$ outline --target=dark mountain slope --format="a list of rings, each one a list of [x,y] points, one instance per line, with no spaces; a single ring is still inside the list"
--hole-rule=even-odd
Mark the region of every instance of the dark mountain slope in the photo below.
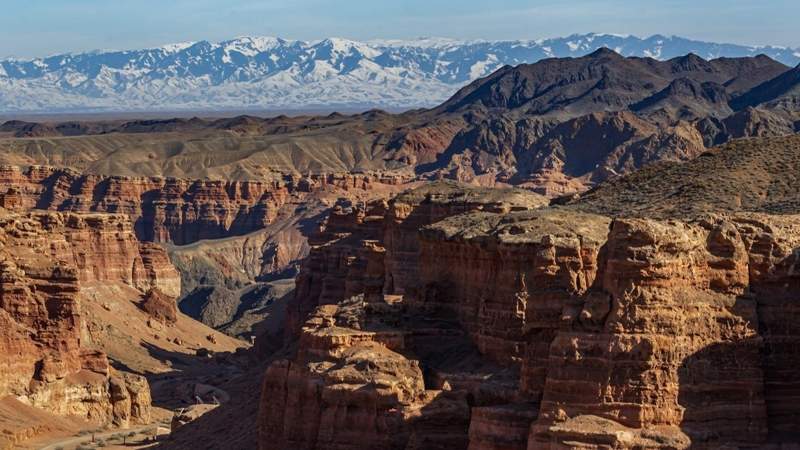
[[[731,105],[734,109],[738,110],[763,104],[769,103],[771,107],[794,106],[800,105],[800,65],[780,75],[757,86],[740,96],[731,101]]]
[[[774,78],[786,72],[789,67],[762,54],[751,58],[719,58],[709,61],[716,69],[729,74],[732,77],[723,83],[730,93],[735,96],[739,95],[752,88],[764,82]]]
[[[594,112],[623,110],[661,92],[676,80],[683,79],[699,84],[714,83],[725,86],[733,94],[745,91],[788,70],[785,66],[764,56],[733,59],[729,58],[707,61],[693,54],[661,62],[650,58],[625,58],[605,47],[581,58],[547,59],[534,64],[505,67],[488,77],[468,85],[434,111],[440,113],[461,111],[475,108],[516,110],[520,113],[564,117],[574,117]]]
[[[665,88],[652,96],[632,105],[631,110],[644,114],[660,114],[671,120],[689,120],[699,117],[723,117],[729,115],[732,111],[728,104],[730,97],[724,86],[714,82],[700,82],[687,78],[680,78],[673,81]]]

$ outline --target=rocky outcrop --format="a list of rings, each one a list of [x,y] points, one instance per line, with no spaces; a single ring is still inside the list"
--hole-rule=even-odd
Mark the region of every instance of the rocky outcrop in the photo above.
[[[170,432],[173,433],[188,424],[195,421],[204,415],[220,406],[217,404],[207,404],[201,403],[199,404],[191,405],[178,411],[171,420],[170,427]]]
[[[139,259],[134,259],[134,268],[132,273],[134,282],[133,287],[141,291],[157,290],[167,296],[175,298],[181,291],[181,285],[182,281],[179,273],[170,260],[169,256],[165,250],[161,245],[139,241],[139,252],[141,263],[139,263]]]
[[[690,442],[697,448],[727,444],[754,445],[766,441],[767,428],[758,342],[756,301],[742,297],[748,282],[748,255],[735,224],[720,219],[696,224],[655,222],[647,220],[618,220],[613,223],[605,247],[605,264],[601,266],[597,284],[570,310],[565,304],[561,327],[550,344],[544,376],[540,415],[531,431],[529,446],[561,448],[568,442],[583,442],[587,445],[609,444],[629,449],[639,445],[662,448],[686,448]],[[583,435],[575,425],[587,421],[600,425]],[[600,315],[592,314],[599,296],[603,302]],[[720,403],[707,403],[713,397]],[[737,411],[733,416],[722,411]]]
[[[510,189],[498,190],[460,185],[452,182],[438,182],[425,185],[398,195],[390,202],[381,200],[359,205],[344,201],[333,208],[320,232],[310,237],[309,242],[313,246],[298,275],[295,301],[288,317],[288,332],[297,331],[307,315],[319,305],[331,304],[364,292],[371,298],[385,294],[400,295],[417,285],[420,246],[416,234],[421,227],[450,216],[473,210],[486,210],[500,213],[540,207],[548,203],[544,197],[524,190]]]
[[[113,424],[119,427],[126,428],[132,425],[143,424],[148,424],[151,420],[151,397],[149,385],[145,377],[126,373],[119,376],[110,377],[109,388],[111,396]]]
[[[138,241],[133,237],[132,228],[126,217],[38,212],[24,215],[6,214],[0,220],[0,346],[0,397],[10,395],[32,406],[64,416],[73,416],[101,423],[113,423],[120,426],[150,422],[149,386],[143,377],[117,373],[111,367],[105,354],[85,348],[81,342],[82,317],[77,295],[82,282],[124,282],[134,286],[151,286],[163,284],[164,280],[157,278],[136,277],[133,271],[137,261],[143,268],[152,268],[152,264],[142,264]],[[148,272],[164,274],[167,270],[162,267]],[[173,282],[177,276],[172,269]]]
[[[350,238],[352,231],[359,230],[362,226],[367,237],[378,238],[381,222],[381,215],[386,205],[382,201],[368,206],[368,210],[339,205],[333,208],[325,228],[318,235],[309,237],[310,244],[325,243],[317,247],[312,247],[308,257],[304,261],[296,279],[296,286],[294,300],[288,312],[286,333],[290,336],[297,332],[304,322],[307,315],[320,305],[335,303],[363,291],[366,276],[373,275],[366,272],[369,259],[381,258],[381,248],[372,246],[369,239],[363,241],[357,237]],[[373,286],[380,289],[382,284],[379,279]],[[368,213],[378,214],[373,216]]]
[[[483,355],[501,363],[521,363],[526,357],[526,345],[529,335],[539,335],[545,339],[560,327],[563,305],[586,292],[594,282],[598,268],[598,255],[609,225],[609,219],[597,215],[531,211],[506,214],[479,212],[454,216],[422,229],[417,238],[421,247],[419,258],[419,291],[407,300],[410,306],[448,318],[457,318],[460,325],[472,336],[472,340]],[[533,342],[533,348],[548,343]]]
[[[153,288],[146,293],[141,303],[140,307],[151,317],[163,323],[173,324],[177,321],[178,315],[178,309],[174,297],[167,296],[157,288]]]
[[[468,207],[462,198],[437,204],[427,192],[415,203],[413,190],[381,207],[341,209],[333,213],[301,270],[294,314],[307,319],[299,331],[296,355],[273,364],[265,375],[260,422],[261,448],[332,448],[607,449],[765,448],[798,442],[796,345],[800,335],[792,323],[797,311],[790,294],[796,287],[797,217],[739,213],[674,220],[608,218],[563,207],[512,211],[508,208]],[[425,431],[440,428],[440,441]]]
[[[80,282],[109,281],[120,281],[144,292],[157,289],[168,295],[177,296],[180,292],[180,276],[170,262],[166,252],[160,245],[140,242],[136,237],[133,225],[128,216],[119,214],[54,214],[32,216],[35,219],[49,221],[51,227],[57,227],[63,230],[65,255],[72,255],[71,261],[77,266]],[[59,241],[45,234],[38,237],[51,241],[51,248]]]
[[[324,305],[306,323],[301,332],[299,352],[295,360],[273,363],[266,372],[261,401],[270,407],[261,409],[260,449],[371,448],[398,449],[413,448],[455,448],[467,442],[460,430],[467,424],[468,408],[465,395],[455,395],[439,390],[426,390],[422,370],[417,361],[410,360],[400,353],[406,349],[405,334],[382,323],[365,323],[363,295],[338,305]],[[458,415],[461,421],[453,420]]]

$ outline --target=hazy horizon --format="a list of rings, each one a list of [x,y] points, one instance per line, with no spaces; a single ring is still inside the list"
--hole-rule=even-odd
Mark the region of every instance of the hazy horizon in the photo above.
[[[800,35],[796,31],[796,19],[800,14],[800,2],[778,0],[742,5],[716,0],[701,2],[678,0],[651,2],[645,7],[632,0],[597,1],[575,0],[569,3],[549,1],[500,0],[491,4],[474,0],[463,0],[455,9],[451,2],[432,0],[409,0],[387,4],[375,4],[362,0],[344,3],[322,0],[271,1],[235,0],[224,2],[212,0],[177,0],[169,3],[147,0],[136,2],[103,2],[99,0],[76,0],[68,3],[54,0],[31,1],[11,0],[0,20],[0,58],[29,59],[64,53],[78,53],[100,49],[121,50],[147,48],[185,41],[222,41],[240,36],[271,36],[308,41],[334,37],[365,41],[376,39],[413,39],[424,35],[462,40],[532,40],[592,32],[622,34],[646,37],[654,34],[673,35],[691,39],[744,45],[800,47]]]

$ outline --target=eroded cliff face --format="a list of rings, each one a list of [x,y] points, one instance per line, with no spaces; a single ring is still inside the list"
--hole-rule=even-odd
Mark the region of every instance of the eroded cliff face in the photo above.
[[[542,374],[542,400],[539,417],[530,431],[529,448],[561,448],[574,441],[596,448],[616,447],[685,448],[692,442],[696,447],[726,443],[761,443],[767,437],[757,331],[756,300],[742,298],[748,284],[747,253],[734,223],[722,220],[697,224],[655,222],[647,220],[615,220],[611,226],[597,283],[571,308],[565,304],[560,328],[550,343],[545,369]],[[704,356],[699,355],[718,346],[731,346],[730,351]],[[708,404],[713,397],[720,403]],[[714,430],[705,436],[701,430]],[[733,416],[724,411],[737,411]]]
[[[265,376],[262,396],[260,440],[262,448],[360,448],[579,449],[769,448],[798,442],[800,425],[797,381],[797,310],[792,294],[796,288],[797,217],[744,214],[710,216],[689,221],[610,218],[566,208],[524,209],[516,202],[476,201],[474,205],[429,187],[416,203],[401,200],[334,211],[300,272],[294,313],[299,328],[296,355],[272,365]]]
[[[544,197],[527,191],[512,189],[498,190],[474,187],[467,187],[450,182],[437,182],[404,192],[390,201],[380,200],[360,204],[344,201],[334,207],[320,231],[308,239],[313,247],[298,274],[295,300],[289,313],[288,332],[296,331],[310,312],[318,305],[331,304],[360,293],[365,293],[371,299],[385,295],[401,295],[418,287],[420,244],[416,234],[420,228],[453,215],[475,210],[493,211],[498,213],[537,208],[548,203]]]
[[[0,169],[0,205],[10,209],[27,210],[31,208],[85,213],[96,212],[125,214],[131,218],[138,238],[143,241],[189,243],[204,239],[212,239],[241,235],[264,228],[274,220],[280,207],[296,196],[333,186],[343,189],[371,189],[374,184],[390,185],[401,184],[408,179],[400,175],[374,174],[317,175],[305,177],[277,174],[269,181],[253,181],[192,180],[171,178],[139,178],[83,174],[67,169],[40,166],[20,167],[3,165]]]
[[[180,294],[180,276],[170,262],[165,250],[156,244],[139,241],[136,237],[133,226],[128,216],[120,214],[91,214],[52,213],[31,215],[26,219],[33,221],[31,226],[36,227],[36,221],[46,224],[61,233],[55,236],[48,229],[39,234],[26,237],[34,245],[49,246],[54,257],[61,258],[74,265],[78,272],[78,278],[83,284],[98,281],[119,281],[143,292],[156,289],[173,298]]]
[[[419,362],[409,360],[398,352],[404,350],[404,335],[390,329],[380,331],[362,330],[363,312],[363,298],[356,297],[348,304],[323,306],[307,321],[301,332],[299,353],[294,361],[281,361],[270,366],[265,376],[262,398],[269,402],[269,410],[262,409],[262,426],[260,432],[262,448],[282,449],[287,448],[307,449],[322,448],[405,448],[411,433],[406,423],[429,400]]]
[[[179,278],[162,253],[149,246],[140,247],[127,216],[42,212],[18,214],[4,212],[0,222],[0,326],[0,397],[13,396],[25,403],[64,416],[70,416],[123,426],[138,423],[148,423],[150,419],[150,395],[147,380],[140,376],[120,373],[111,367],[105,354],[83,346],[81,340],[82,319],[78,293],[83,282],[122,282],[137,288],[162,288],[174,292],[179,289]]]

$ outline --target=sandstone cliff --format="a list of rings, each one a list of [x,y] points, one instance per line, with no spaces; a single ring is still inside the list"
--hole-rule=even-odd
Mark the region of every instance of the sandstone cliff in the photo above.
[[[0,319],[2,326],[0,345],[0,397],[13,396],[27,404],[63,416],[71,416],[125,427],[150,421],[150,394],[147,380],[140,376],[118,372],[111,367],[105,354],[84,346],[81,339],[82,310],[78,297],[82,282],[121,282],[140,289],[159,288],[174,292],[179,289],[179,279],[162,250],[140,245],[133,235],[132,227],[126,216],[84,215],[40,212],[21,215],[4,212],[0,222]]]
[[[505,194],[500,202],[484,196],[470,203],[447,187],[433,185],[386,203],[335,209],[301,269],[291,322],[298,337],[296,353],[267,369],[261,399],[260,448],[356,449],[360,448],[591,449],[779,448],[798,441],[796,346],[800,335],[792,323],[797,311],[791,299],[798,243],[796,217],[745,213],[707,215],[683,220],[615,218],[563,208],[535,209],[542,205]]]
[[[414,189],[399,195],[390,202],[379,200],[363,204],[344,201],[334,207],[320,232],[308,238],[313,248],[298,274],[295,300],[289,313],[288,330],[298,330],[305,318],[318,305],[334,303],[357,294],[366,292],[368,296],[387,294],[403,294],[409,286],[414,286],[418,277],[417,259],[420,250],[416,232],[421,227],[452,215],[478,209],[499,212],[540,207],[548,203],[542,196],[524,190],[508,189],[497,190],[463,186],[450,182],[439,182]]]
[[[271,331],[275,333],[282,329],[283,313],[286,307],[285,295],[292,287],[301,262],[309,253],[308,241],[326,211],[340,198],[347,198],[354,203],[391,197],[408,185],[400,183],[403,179],[383,175],[374,178],[344,177],[332,176],[317,180],[310,178],[302,180],[284,204],[279,207],[270,223],[258,230],[247,234],[214,240],[205,240],[191,244],[168,247],[170,258],[181,274],[182,290],[179,302],[181,311],[205,324],[227,333],[248,339],[252,336]]]

